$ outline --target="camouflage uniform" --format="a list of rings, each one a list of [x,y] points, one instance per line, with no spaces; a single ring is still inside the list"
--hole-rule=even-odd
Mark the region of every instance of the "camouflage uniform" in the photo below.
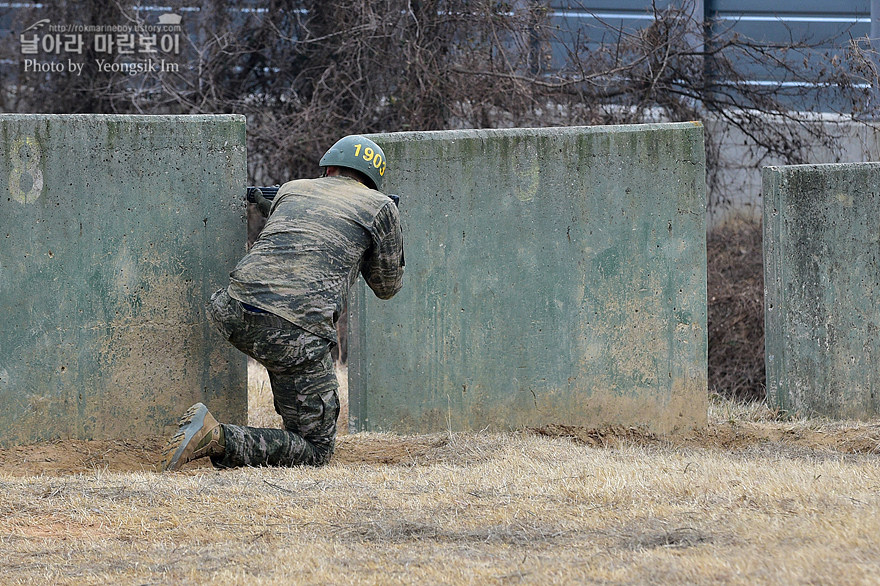
[[[336,378],[329,351],[337,342],[335,323],[347,304],[348,292],[360,273],[377,296],[387,300],[401,289],[403,270],[403,244],[397,209],[388,197],[344,176],[286,182],[278,191],[265,227],[249,253],[241,260],[231,274],[229,288],[216,292],[208,305],[208,315],[229,342],[268,368],[276,410],[282,417],[285,430],[253,428],[224,424],[225,454],[211,460],[220,467],[272,465],[326,464],[333,453],[339,407]]]

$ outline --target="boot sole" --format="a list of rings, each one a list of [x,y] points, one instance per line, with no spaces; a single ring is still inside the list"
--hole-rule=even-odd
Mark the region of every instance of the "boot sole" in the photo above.
[[[190,460],[182,456],[187,455],[187,449],[196,433],[203,428],[205,418],[209,412],[207,407],[201,403],[196,403],[182,416],[178,424],[179,429],[169,441],[164,451],[164,471],[176,471]],[[173,452],[171,458],[167,456]]]

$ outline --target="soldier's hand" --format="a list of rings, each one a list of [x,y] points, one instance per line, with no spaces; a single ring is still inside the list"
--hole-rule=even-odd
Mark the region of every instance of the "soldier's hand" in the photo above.
[[[269,217],[272,204],[272,202],[264,197],[260,189],[254,189],[254,199],[259,210],[261,214],[265,217]]]

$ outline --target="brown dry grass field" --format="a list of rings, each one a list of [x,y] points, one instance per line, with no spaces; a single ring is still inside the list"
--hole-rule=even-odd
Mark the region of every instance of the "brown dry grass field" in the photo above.
[[[0,584],[818,584],[867,584],[880,582],[880,423],[783,420],[764,407],[715,399],[709,428],[675,437],[658,437],[637,429],[592,430],[557,426],[506,433],[450,433],[416,436],[371,433],[342,435],[332,464],[323,468],[217,470],[193,463],[177,474],[158,474],[150,470],[162,438],[138,442],[59,442],[0,450]],[[273,424],[266,387],[257,381],[251,388],[252,424]]]

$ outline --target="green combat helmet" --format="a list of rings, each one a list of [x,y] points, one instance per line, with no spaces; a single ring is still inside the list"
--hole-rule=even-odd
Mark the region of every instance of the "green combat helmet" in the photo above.
[[[357,135],[350,135],[339,140],[324,154],[319,163],[321,167],[335,166],[353,169],[364,174],[373,182],[376,190],[381,190],[383,179],[386,169],[386,160],[383,150],[373,141],[363,136]]]

